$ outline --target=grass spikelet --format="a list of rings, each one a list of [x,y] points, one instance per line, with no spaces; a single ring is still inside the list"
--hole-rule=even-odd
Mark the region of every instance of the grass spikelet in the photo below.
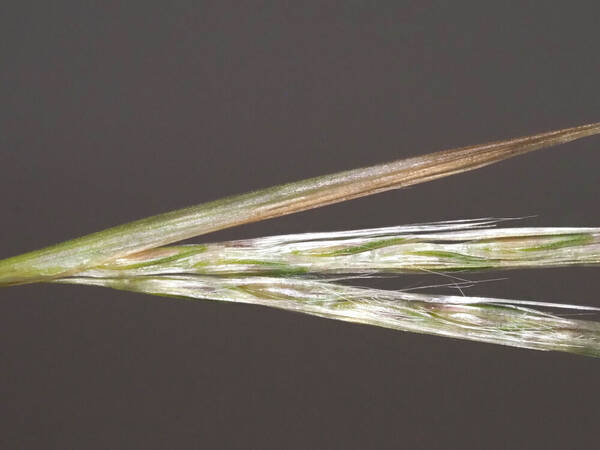
[[[341,275],[411,273],[428,273],[432,271],[499,270],[521,268],[556,267],[578,265],[594,265],[600,263],[600,228],[490,228],[500,219],[482,219],[470,221],[460,221],[324,233],[296,234],[210,244],[166,247],[125,257],[87,271],[79,272],[81,276],[120,277],[152,276],[165,274],[236,275],[302,276],[307,274],[324,275]]]
[[[335,283],[308,279],[263,277],[230,278],[172,275],[159,277],[114,278],[91,278],[81,277],[67,278],[57,281],[61,283],[84,284],[166,296],[255,304],[333,319],[406,331],[540,350],[560,351],[599,357],[600,353],[600,323],[567,318],[530,308],[532,306],[562,308],[578,310],[597,310],[593,308],[487,298],[419,294],[348,286]]]
[[[600,264],[600,228],[495,227],[505,219],[464,220],[349,231],[287,235],[200,245],[168,246],[175,242],[229,227],[280,216],[428,181],[481,167],[528,152],[600,133],[600,123],[596,123],[499,142],[450,150],[310,179],[236,196],[140,220],[32,252],[0,261],[0,286],[45,282],[92,285],[165,296],[256,304],[334,319],[414,332],[541,350],[554,350],[600,357],[600,323],[568,318],[546,310],[598,311],[597,308],[540,302],[422,294],[350,286],[338,283],[340,279],[382,274],[420,273],[591,265]]]

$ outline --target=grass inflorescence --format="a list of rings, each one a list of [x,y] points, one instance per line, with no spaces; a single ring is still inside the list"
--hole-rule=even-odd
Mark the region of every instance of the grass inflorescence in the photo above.
[[[341,282],[358,278],[409,273],[435,273],[592,265],[600,264],[600,228],[497,227],[507,219],[463,220],[347,231],[295,234],[198,245],[169,245],[188,238],[237,225],[266,219],[416,184],[481,167],[524,153],[600,133],[600,124],[591,124],[526,137],[445,151],[283,185],[155,216],[0,261],[0,286],[45,282],[92,285],[164,296],[256,304],[323,317],[407,331],[541,350],[555,350],[600,357],[600,322],[567,318],[560,311],[594,311],[598,308],[542,302],[417,293],[352,286]]]

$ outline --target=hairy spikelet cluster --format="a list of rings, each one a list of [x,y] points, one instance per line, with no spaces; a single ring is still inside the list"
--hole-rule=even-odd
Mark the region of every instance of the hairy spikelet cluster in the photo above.
[[[355,287],[324,281],[298,278],[253,276],[237,277],[213,277],[182,275],[165,275],[128,278],[94,278],[76,277],[59,280],[64,283],[85,284],[153,294],[253,304],[309,314],[327,318],[372,325],[399,330],[486,342],[540,350],[555,350],[600,357],[600,323],[571,319],[533,309],[532,306],[542,307],[546,304],[487,298],[433,295]],[[556,308],[578,309],[576,306],[551,305]]]
[[[546,267],[596,264],[600,262],[600,228],[489,228],[503,219],[480,219],[336,232],[296,234],[210,244],[164,247],[128,256],[80,273],[84,276],[101,277],[129,277],[166,274],[295,276],[307,274],[326,275],[416,273],[432,271],[452,271]]]

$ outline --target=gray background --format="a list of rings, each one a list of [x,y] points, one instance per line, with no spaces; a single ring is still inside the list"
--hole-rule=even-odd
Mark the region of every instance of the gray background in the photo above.
[[[3,2],[0,21],[0,190],[2,197],[0,256],[5,257],[142,217],[257,188],[437,150],[522,135],[600,120],[598,8],[541,2],[277,2],[125,2],[119,6],[88,6],[88,2],[14,2]],[[249,306],[176,300],[84,287],[35,285],[4,289],[0,294],[0,442],[3,448],[162,448],[429,448],[597,448],[600,362],[591,358],[514,349],[390,331]],[[459,218],[536,215],[526,225],[600,226],[597,198],[600,138],[591,138],[456,177],[210,235],[206,241],[281,233],[370,227]],[[470,294],[599,305],[597,268],[502,273],[509,279],[474,287]],[[404,277],[385,282],[394,288],[444,280]]]

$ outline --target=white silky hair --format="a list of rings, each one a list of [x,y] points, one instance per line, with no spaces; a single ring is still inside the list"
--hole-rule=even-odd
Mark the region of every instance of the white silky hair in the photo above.
[[[73,277],[57,281],[63,283],[95,285],[151,294],[259,305],[334,319],[400,330],[541,350],[551,350],[600,356],[600,323],[574,319],[532,308],[546,308],[579,311],[600,311],[593,307],[518,300],[404,292],[351,286],[321,280],[254,276],[225,278],[212,276],[166,275],[154,277],[122,278],[99,278]]]

